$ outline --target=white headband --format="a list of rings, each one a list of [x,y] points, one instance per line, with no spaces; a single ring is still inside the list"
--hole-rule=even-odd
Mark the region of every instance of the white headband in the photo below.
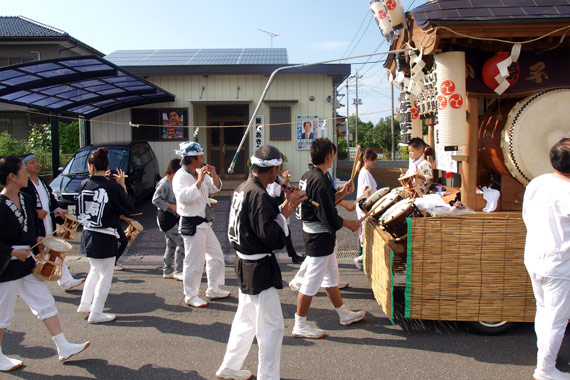
[[[253,164],[259,167],[270,167],[277,166],[281,165],[283,162],[282,158],[269,160],[264,160],[254,156],[251,156],[250,159],[252,164]]]

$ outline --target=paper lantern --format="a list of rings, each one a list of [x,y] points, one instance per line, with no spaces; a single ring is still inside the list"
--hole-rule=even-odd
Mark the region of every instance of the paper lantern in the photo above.
[[[389,38],[393,32],[393,29],[385,6],[382,0],[371,0],[369,1],[371,11],[373,14],[378,26],[380,29],[382,34],[385,38]]]
[[[466,75],[465,52],[449,52],[435,55],[436,69],[436,87],[438,94],[437,98],[438,104],[438,134],[437,138],[443,146],[465,145],[467,140],[466,115]]]
[[[402,2],[399,0],[383,0],[384,5],[385,5],[392,28],[397,31],[406,27],[405,17],[404,10],[402,6]]]
[[[412,104],[412,108],[410,109],[411,123],[411,128],[410,133],[412,138],[417,137],[423,138],[423,130],[422,125],[423,127],[422,121],[419,114],[417,102],[413,100]]]
[[[488,88],[495,90],[500,85],[495,78],[499,75],[499,69],[497,65],[500,62],[505,60],[509,58],[511,54],[508,52],[501,51],[503,52],[497,52],[490,58],[485,62],[482,71],[482,77],[485,84]],[[505,79],[509,84],[509,88],[513,86],[517,81],[519,76],[520,70],[518,62],[512,62],[508,67],[508,75]]]

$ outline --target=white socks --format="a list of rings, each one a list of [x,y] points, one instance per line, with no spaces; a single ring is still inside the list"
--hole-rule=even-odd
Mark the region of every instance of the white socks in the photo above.
[[[23,362],[19,360],[10,358],[5,356],[2,352],[2,349],[0,345],[0,372],[4,372],[11,371],[18,368],[22,366]]]
[[[295,315],[295,325],[302,326],[306,324],[307,317],[302,317],[296,314]]]
[[[337,308],[335,308],[335,310],[341,319],[348,314],[349,311],[344,304]]]

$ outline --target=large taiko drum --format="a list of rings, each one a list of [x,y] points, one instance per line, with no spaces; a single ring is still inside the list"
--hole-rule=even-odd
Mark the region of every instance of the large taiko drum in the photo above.
[[[370,211],[373,206],[377,202],[383,197],[390,191],[390,187],[386,187],[379,189],[376,191],[369,197],[364,200],[361,205],[361,209],[366,212]]]
[[[387,210],[380,220],[380,223],[389,234],[396,240],[401,240],[407,237],[407,229],[406,218],[414,215],[414,199],[407,198],[402,200],[401,200]]]
[[[371,215],[374,219],[378,221],[383,214],[392,206],[402,199],[400,192],[392,191],[383,197],[374,205],[370,211]]]
[[[551,147],[568,133],[567,115],[570,96],[570,89],[557,89],[542,92],[525,98],[516,102],[512,101],[504,103],[500,108],[500,113],[495,112],[495,116],[486,115],[480,128],[480,157],[486,167],[492,171],[502,175],[510,175],[524,185],[528,184],[534,177],[553,171],[550,163],[549,154]],[[498,119],[496,114],[504,115],[508,113],[505,121]]]
[[[51,281],[56,281],[61,279],[62,271],[62,267],[64,263],[64,260],[68,253],[72,250],[72,246],[64,240],[52,237],[47,237],[41,242],[44,248],[36,257],[37,263],[33,270],[33,274],[42,280]]]

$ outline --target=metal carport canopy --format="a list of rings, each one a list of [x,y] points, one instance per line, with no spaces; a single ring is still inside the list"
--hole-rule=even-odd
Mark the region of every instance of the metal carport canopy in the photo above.
[[[56,115],[63,114],[81,116],[89,119],[99,115],[126,108],[148,104],[174,101],[175,96],[170,93],[98,56],[89,55],[60,58],[29,62],[0,68],[0,102],[24,106],[48,112],[52,117],[52,158],[55,176],[59,164],[59,147]]]

